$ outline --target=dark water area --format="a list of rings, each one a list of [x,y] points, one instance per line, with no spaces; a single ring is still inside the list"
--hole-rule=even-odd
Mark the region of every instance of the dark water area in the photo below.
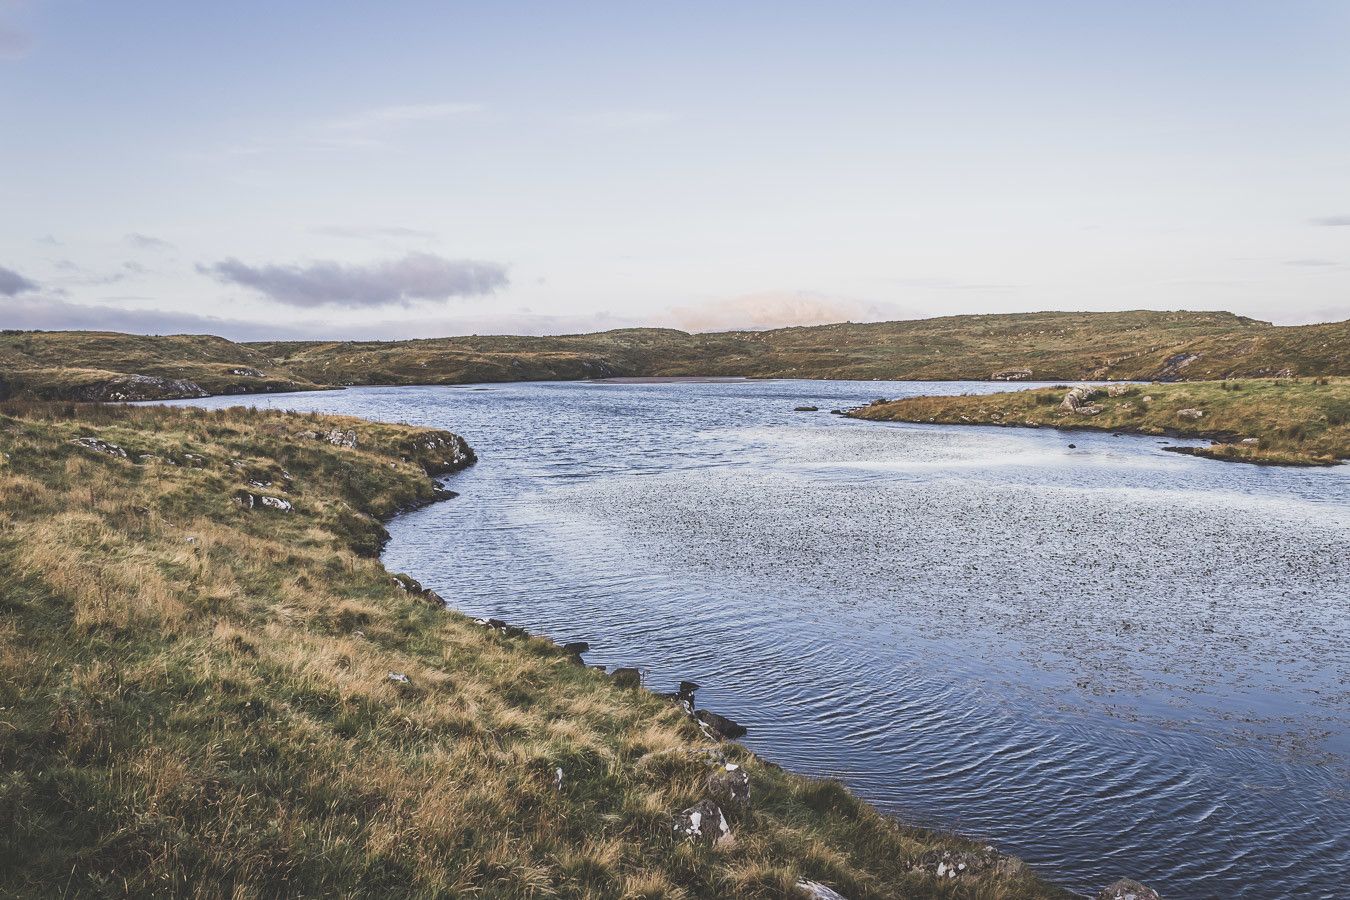
[[[863,797],[903,820],[962,832],[1020,856],[1050,879],[1084,893],[1126,874],[1176,897],[1341,897],[1350,883],[1350,469],[1284,469],[1216,462],[1164,452],[1162,439],[1038,430],[863,423],[825,412],[880,397],[1005,389],[989,384],[758,381],[648,384],[553,383],[394,388],[191,401],[202,406],[254,405],[343,413],[455,430],[476,449],[480,463],[445,480],[460,496],[393,521],[385,564],[418,578],[466,614],[498,617],[557,639],[590,641],[589,662],[642,667],[649,687],[666,689],[682,678],[702,683],[699,702],[750,726],[745,744],[796,772],[841,778]]]

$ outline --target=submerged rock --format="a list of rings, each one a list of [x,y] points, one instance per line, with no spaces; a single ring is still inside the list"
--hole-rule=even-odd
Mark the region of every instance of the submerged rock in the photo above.
[[[805,405],[803,406],[798,406],[794,408],[794,411],[799,412],[814,412],[819,411],[819,408],[815,406]]]
[[[1121,879],[1102,889],[1097,896],[1097,900],[1161,900],[1160,895],[1150,888],[1134,880],[1126,878]]]

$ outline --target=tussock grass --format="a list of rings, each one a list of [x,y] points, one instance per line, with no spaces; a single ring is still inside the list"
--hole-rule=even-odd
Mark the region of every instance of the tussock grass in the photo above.
[[[1214,439],[1211,447],[1183,448],[1184,452],[1222,460],[1285,465],[1331,465],[1350,457],[1350,379],[1325,377],[1313,379],[1255,379],[1117,386],[1123,392],[1111,397],[1104,391],[1090,402],[1102,408],[1093,416],[1061,408],[1066,386],[1000,394],[950,397],[915,397],[867,406],[850,414],[868,420],[1074,428]]]
[[[449,437],[402,426],[272,412],[0,403],[0,895],[551,897],[791,897],[801,876],[827,882],[851,897],[1044,897],[1056,894],[1022,869],[945,882],[914,868],[928,853],[975,845],[884,820],[836,784],[790,776],[730,744],[725,751],[750,771],[756,810],[737,820],[733,846],[701,849],[675,841],[670,816],[701,798],[711,744],[671,704],[643,691],[621,691],[543,638],[507,638],[397,588],[376,558],[383,515],[437,496],[426,471],[451,465]],[[247,489],[287,498],[293,511],[243,507],[232,498],[261,471],[277,475],[272,487]],[[70,442],[93,436],[127,450],[123,459]],[[351,430],[358,446],[336,446],[321,435]]]

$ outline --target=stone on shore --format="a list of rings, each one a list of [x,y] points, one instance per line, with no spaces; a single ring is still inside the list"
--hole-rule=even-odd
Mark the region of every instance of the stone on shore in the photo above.
[[[1132,879],[1123,878],[1102,889],[1097,896],[1097,900],[1161,900],[1160,895],[1150,888]]]

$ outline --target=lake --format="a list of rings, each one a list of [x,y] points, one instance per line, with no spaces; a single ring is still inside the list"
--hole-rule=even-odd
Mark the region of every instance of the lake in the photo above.
[[[883,810],[910,822],[960,831],[1020,856],[1049,878],[1086,893],[1127,874],[1172,897],[1341,896],[1350,878],[1350,468],[1286,469],[1217,462],[1165,452],[1163,439],[1082,432],[868,423],[831,416],[830,409],[912,394],[990,391],[1025,385],[781,380],[678,383],[544,383],[388,388],[189,401],[200,406],[251,405],[341,413],[450,429],[469,440],[481,462],[443,481],[462,496],[394,520],[385,564],[419,579],[464,613],[497,617],[558,639],[590,641],[589,663],[639,666],[654,690],[687,678],[701,684],[699,703],[749,726],[745,743],[767,758],[806,774],[837,777]]]

